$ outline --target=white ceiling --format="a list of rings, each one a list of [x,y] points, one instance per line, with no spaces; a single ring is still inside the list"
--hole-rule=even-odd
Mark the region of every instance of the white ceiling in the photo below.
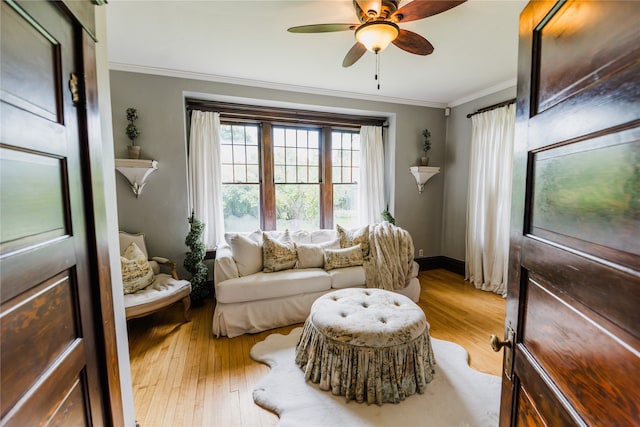
[[[517,55],[518,18],[526,0],[470,0],[442,14],[399,25],[426,37],[436,48],[430,56],[419,56],[408,53],[392,45],[380,54],[381,88],[377,89],[374,79],[375,55],[368,52],[350,68],[342,68],[342,60],[355,41],[353,31],[312,34],[294,34],[286,31],[288,27],[319,23],[358,23],[351,0],[252,0],[211,0],[207,1],[163,0],[110,0],[107,6],[107,23],[109,60],[111,69],[169,75],[298,91],[438,107],[453,106],[515,84]],[[399,6],[410,2],[405,0]]]

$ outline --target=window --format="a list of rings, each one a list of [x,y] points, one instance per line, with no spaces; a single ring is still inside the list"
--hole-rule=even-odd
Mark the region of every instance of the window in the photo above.
[[[260,186],[259,141],[258,136],[259,126],[255,124],[238,124],[228,125],[222,124],[221,129],[221,153],[223,192],[223,206],[225,230],[232,231],[253,231],[260,228]]]
[[[343,131],[333,130],[331,141],[332,163],[333,205],[334,222],[346,227],[351,228],[358,226],[358,203],[359,187],[360,135],[354,131]]]
[[[300,128],[288,126],[273,126],[273,169],[275,189],[276,229],[309,230],[320,228],[320,129]]]
[[[268,230],[333,228],[336,223],[349,228],[358,226],[360,137],[359,132],[361,124],[382,126],[385,118],[349,116],[338,114],[253,106],[187,99],[187,108],[220,112],[222,137],[221,146],[224,222],[226,231],[254,231],[258,229]]]

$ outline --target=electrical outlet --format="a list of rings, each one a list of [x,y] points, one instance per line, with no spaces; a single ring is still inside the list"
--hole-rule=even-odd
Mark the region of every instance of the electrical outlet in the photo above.
[[[419,249],[418,252],[418,256],[421,257],[423,256],[423,249]]]

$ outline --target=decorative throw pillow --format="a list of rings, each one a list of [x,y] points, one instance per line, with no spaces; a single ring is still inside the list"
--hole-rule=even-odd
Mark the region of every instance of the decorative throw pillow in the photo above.
[[[154,275],[150,265],[145,255],[136,244],[135,242],[131,242],[121,256],[121,264],[123,287],[124,294],[128,294],[133,293],[146,287],[154,281]]]
[[[337,224],[336,228],[340,241],[340,248],[347,248],[361,243],[362,252],[364,259],[367,259],[369,255],[369,224],[359,229],[345,229]]]
[[[229,236],[229,246],[231,247],[233,259],[236,263],[238,270],[238,274],[241,276],[245,276],[256,273],[262,270],[262,247],[261,243],[243,234],[236,233]]]
[[[224,238],[228,245],[231,245],[231,240],[240,235],[247,237],[261,244],[262,242],[262,230],[257,230],[251,233],[245,232],[227,232],[224,234]]]
[[[295,266],[297,259],[297,255],[296,248],[287,229],[280,242],[271,238],[265,233],[263,233],[263,272],[273,272],[290,269]]]
[[[337,268],[342,268],[354,266],[361,266],[364,262],[361,244],[356,245],[348,248],[336,249],[326,249],[324,252],[324,270],[331,270]]]
[[[301,244],[296,243],[297,257],[297,262],[295,266],[296,269],[311,268],[322,268],[324,265],[324,249],[336,249],[340,248],[338,239],[320,244]]]

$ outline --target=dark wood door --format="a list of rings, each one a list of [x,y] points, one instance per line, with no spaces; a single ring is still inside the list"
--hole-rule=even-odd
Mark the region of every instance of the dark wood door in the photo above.
[[[92,225],[87,139],[84,86],[82,29],[62,3],[26,2],[22,5],[12,2],[1,2],[1,136],[0,147],[1,199],[0,259],[1,265],[1,358],[0,423],[4,426],[60,425],[65,426],[109,424],[104,350],[98,351],[101,327],[99,289],[91,263],[95,258],[95,243],[91,239]]]
[[[515,331],[514,345],[505,352],[500,425],[560,426],[565,425],[631,426],[640,423],[640,227],[640,24],[640,2],[557,2],[532,1],[521,14],[515,159],[506,329]]]

